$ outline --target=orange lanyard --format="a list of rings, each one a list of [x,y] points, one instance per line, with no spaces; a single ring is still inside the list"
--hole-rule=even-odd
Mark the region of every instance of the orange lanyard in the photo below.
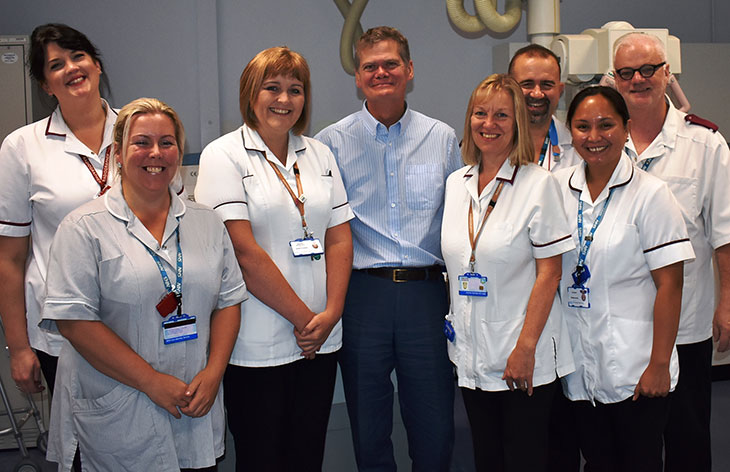
[[[470,202],[468,214],[468,223],[469,237],[471,248],[471,253],[469,262],[470,266],[470,272],[475,272],[475,252],[476,246],[486,222],[489,216],[495,207],[504,184],[504,180],[501,180],[498,185],[489,203],[477,232],[474,236],[474,227],[472,211],[472,207],[473,199],[470,198]]]
[[[302,226],[305,238],[311,238],[312,234],[309,230],[306,222],[304,205],[306,198],[303,193],[303,189],[301,181],[300,172],[297,163],[294,163],[293,168],[297,189],[297,194],[295,194],[293,190],[275,163],[267,159],[266,159],[290,195],[301,216]]]
[[[103,195],[110,187],[107,185],[109,169],[109,162],[111,146],[108,146],[105,155],[101,178],[93,167],[88,157],[79,154],[80,158],[85,165],[100,188],[99,196]]]

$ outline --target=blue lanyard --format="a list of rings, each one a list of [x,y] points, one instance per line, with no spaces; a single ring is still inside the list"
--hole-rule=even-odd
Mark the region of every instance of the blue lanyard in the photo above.
[[[540,154],[538,162],[538,165],[542,167],[547,151],[548,145],[550,142],[550,137],[549,133],[548,133],[545,138]]]
[[[648,171],[647,170],[651,164],[653,162],[654,158],[649,158],[645,160],[644,160],[641,165],[641,169],[644,171]]]
[[[553,147],[558,145],[558,139],[557,130],[553,120],[551,118],[551,123],[549,129],[542,147],[538,162],[538,166],[542,166],[544,161],[547,154],[548,143]],[[558,157],[560,153],[553,151],[552,153],[554,157]]]
[[[584,267],[588,251],[594,238],[594,235],[604,216],[612,195],[614,189],[611,189],[608,196],[605,201],[601,211],[595,220],[589,234],[583,237],[583,201],[579,200],[578,206],[577,225],[580,250],[577,266],[580,267]]]
[[[168,293],[174,293],[179,302],[178,305],[178,314],[181,314],[182,296],[183,261],[183,259],[179,234],[179,227],[176,231],[177,250],[176,271],[176,281],[174,289],[158,255],[153,252],[149,247],[145,246],[145,247],[151,255],[154,260],[161,275],[165,287]]]

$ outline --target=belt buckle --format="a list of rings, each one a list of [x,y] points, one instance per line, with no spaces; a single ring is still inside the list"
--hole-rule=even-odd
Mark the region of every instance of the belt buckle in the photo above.
[[[396,268],[392,270],[392,282],[397,283],[403,283],[408,281],[408,279],[402,279],[397,276],[397,274],[402,273],[406,274],[408,270],[409,269],[398,268]]]

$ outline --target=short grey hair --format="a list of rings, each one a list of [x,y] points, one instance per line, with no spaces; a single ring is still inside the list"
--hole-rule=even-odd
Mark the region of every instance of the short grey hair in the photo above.
[[[662,62],[667,62],[667,57],[666,48],[663,42],[657,36],[643,32],[631,32],[622,36],[614,42],[613,51],[613,60],[614,60],[619,49],[624,46],[645,40],[653,43],[657,51],[659,52]]]

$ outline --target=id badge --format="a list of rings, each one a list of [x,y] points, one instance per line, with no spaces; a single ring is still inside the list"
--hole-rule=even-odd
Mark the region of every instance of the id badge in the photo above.
[[[459,295],[466,296],[470,296],[487,297],[487,289],[486,285],[487,281],[487,277],[475,272],[468,272],[458,277],[459,291]]]
[[[455,331],[451,322],[447,316],[444,321],[444,326],[443,330],[444,334],[449,341],[453,343],[455,342]]]
[[[162,323],[164,345],[180,342],[198,338],[197,330],[196,317],[183,314],[174,317]]]
[[[316,256],[324,254],[324,249],[319,239],[317,238],[303,238],[294,240],[289,243],[291,247],[294,257]]]
[[[574,308],[583,308],[585,309],[590,308],[590,289],[584,286],[573,286],[567,288],[568,300],[568,306]]]

